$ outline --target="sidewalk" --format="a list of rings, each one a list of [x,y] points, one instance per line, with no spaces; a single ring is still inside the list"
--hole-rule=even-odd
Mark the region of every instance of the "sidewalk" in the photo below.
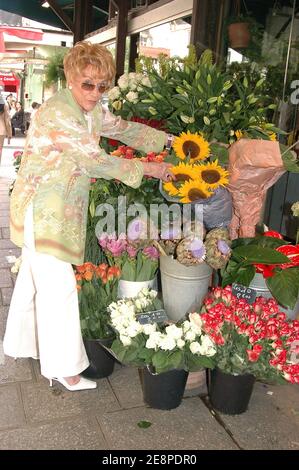
[[[51,389],[47,381],[40,375],[39,362],[31,359],[20,359],[16,361],[3,355],[3,349],[0,341],[0,449],[62,449],[127,450],[146,449],[162,450],[271,449],[299,449],[299,385],[272,386],[256,383],[247,413],[234,417],[212,413],[206,404],[204,393],[193,396],[187,393],[180,407],[170,411],[160,411],[146,407],[143,402],[138,373],[134,368],[116,366],[114,373],[109,378],[98,380],[98,389],[88,391],[70,392],[57,385]],[[9,202],[8,189],[14,177],[13,152],[23,146],[24,138],[14,138],[10,146],[4,147],[0,172],[0,338],[3,338],[8,308],[13,288],[14,276],[10,273],[11,261],[21,253],[9,240]],[[138,427],[138,421],[148,421],[153,424],[146,430]]]

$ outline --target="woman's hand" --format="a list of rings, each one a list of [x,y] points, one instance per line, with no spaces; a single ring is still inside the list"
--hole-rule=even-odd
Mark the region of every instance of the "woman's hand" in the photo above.
[[[174,166],[170,163],[159,163],[151,162],[149,163],[143,163],[144,171],[145,175],[160,179],[164,181],[170,181],[175,180],[175,176],[174,175],[171,171],[171,167]]]

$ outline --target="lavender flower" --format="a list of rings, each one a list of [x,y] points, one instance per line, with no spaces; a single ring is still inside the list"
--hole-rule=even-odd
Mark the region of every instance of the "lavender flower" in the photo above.
[[[190,246],[190,248],[189,248],[195,258],[202,259],[204,258],[206,252],[205,247],[202,240],[195,238],[191,241]]]
[[[143,239],[147,238],[147,223],[144,219],[140,218],[134,218],[128,225],[127,229],[127,233],[128,239],[134,241],[138,239]]]
[[[219,241],[218,239],[217,246],[218,250],[224,255],[228,255],[230,252],[231,251],[229,246],[225,241],[220,239]]]
[[[143,249],[143,254],[147,257],[153,259],[158,259],[159,257],[159,253],[157,249],[153,246],[148,246]]]

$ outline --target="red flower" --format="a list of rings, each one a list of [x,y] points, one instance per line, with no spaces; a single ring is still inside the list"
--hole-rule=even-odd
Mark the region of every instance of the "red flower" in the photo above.
[[[272,237],[280,239],[283,239],[283,236],[279,233],[275,231],[270,230],[272,231],[267,231],[263,233],[263,236]]]

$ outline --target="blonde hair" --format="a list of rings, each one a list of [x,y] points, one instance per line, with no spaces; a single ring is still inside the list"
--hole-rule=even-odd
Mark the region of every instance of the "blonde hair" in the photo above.
[[[105,47],[99,44],[93,44],[89,42],[82,41],[75,44],[75,46],[68,52],[64,58],[64,71],[68,81],[76,76],[81,75],[83,70],[89,65],[93,66],[95,70],[95,74],[100,74],[111,84],[114,78],[116,70],[113,57],[110,51]]]

